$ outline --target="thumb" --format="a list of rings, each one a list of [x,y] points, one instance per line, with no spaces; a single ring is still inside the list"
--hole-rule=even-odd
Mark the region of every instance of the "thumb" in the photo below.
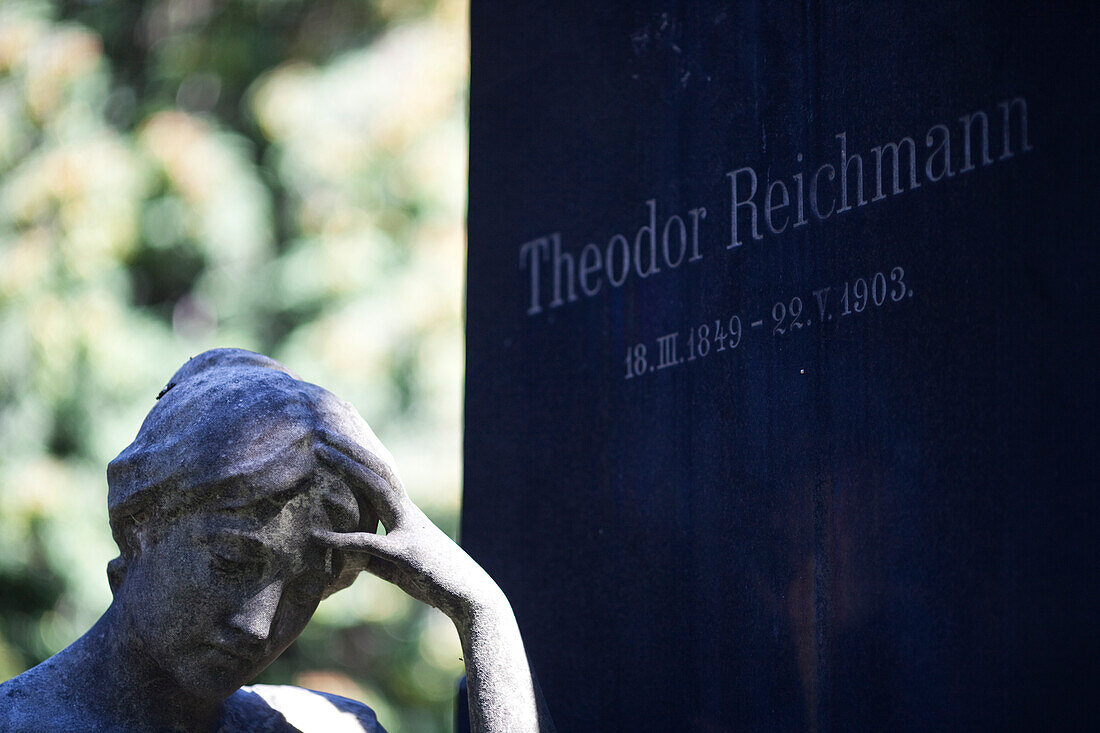
[[[400,559],[402,553],[399,545],[390,535],[380,535],[368,532],[358,532],[342,533],[325,530],[313,530],[312,536],[326,546],[345,551],[365,553],[378,558],[389,561],[395,561]]]

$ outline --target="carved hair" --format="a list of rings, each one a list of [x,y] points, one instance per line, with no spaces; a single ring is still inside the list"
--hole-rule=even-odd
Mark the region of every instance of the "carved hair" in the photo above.
[[[160,525],[193,508],[215,501],[218,508],[244,507],[271,496],[271,486],[262,481],[249,481],[249,477],[263,472],[263,476],[298,476],[315,461],[312,450],[318,431],[324,429],[347,435],[392,464],[392,460],[354,408],[318,386],[301,380],[280,363],[257,353],[236,349],[213,349],[191,359],[176,372],[147,416],[133,442],[108,465],[108,506],[112,532],[121,555],[108,564],[108,575],[113,592],[123,581],[127,564],[138,553],[137,528]],[[360,526],[371,531],[372,510],[360,506]],[[295,482],[277,482],[283,488]]]

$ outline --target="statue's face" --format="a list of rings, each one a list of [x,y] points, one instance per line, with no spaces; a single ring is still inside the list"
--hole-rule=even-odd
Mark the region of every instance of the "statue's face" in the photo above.
[[[181,686],[193,694],[210,699],[226,697],[269,665],[301,632],[327,588],[339,572],[341,559],[312,539],[311,530],[355,531],[359,511],[350,492],[316,485],[285,499],[286,494],[238,508],[220,508],[191,512],[148,534],[142,541],[142,550],[129,564],[118,598],[140,649]]]

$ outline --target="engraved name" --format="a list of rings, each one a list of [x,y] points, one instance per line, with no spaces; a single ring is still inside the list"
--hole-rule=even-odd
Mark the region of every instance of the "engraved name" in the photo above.
[[[741,166],[725,174],[729,184],[729,231],[724,250],[736,250],[752,240],[759,241],[812,223],[819,223],[888,198],[1013,158],[1034,149],[1028,138],[1028,105],[1022,96],[997,103],[995,112],[975,111],[957,117],[957,124],[934,123],[923,136],[903,136],[857,153],[844,130],[836,134],[834,158],[815,166],[806,167],[800,152],[789,176],[763,179],[754,165]],[[519,245],[519,269],[525,281],[525,314],[531,316],[619,288],[632,278],[645,279],[704,259],[701,230],[707,218],[706,205],[675,212],[663,211],[656,199],[648,199],[641,225],[597,242],[567,248],[560,231],[533,239]]]

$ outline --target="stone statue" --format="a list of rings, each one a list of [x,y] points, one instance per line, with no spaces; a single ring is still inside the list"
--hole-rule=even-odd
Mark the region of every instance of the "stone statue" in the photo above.
[[[348,585],[362,569],[380,576],[450,616],[460,635],[467,674],[472,730],[497,732],[553,730],[524,652],[522,640],[507,599],[488,575],[411,502],[395,472],[392,457],[353,407],[259,353],[219,348],[191,359],[170,379],[132,444],[108,465],[109,521],[121,555],[107,565],[114,601],[95,625],[76,642],[36,667],[0,685],[0,731],[210,731],[383,730],[367,706],[343,698],[281,686],[241,687],[273,661],[301,632],[322,598]],[[380,519],[386,534],[375,533]]]

